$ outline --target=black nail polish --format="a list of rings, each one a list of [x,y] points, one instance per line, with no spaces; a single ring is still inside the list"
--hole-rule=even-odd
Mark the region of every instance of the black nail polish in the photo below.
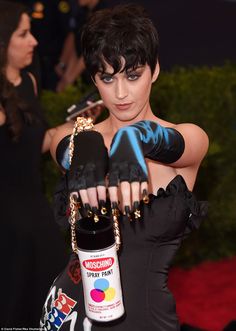
[[[125,206],[124,209],[124,215],[129,216],[130,216],[131,211],[129,206]]]
[[[133,204],[133,209],[134,211],[138,209],[139,209],[139,201],[135,201]]]
[[[118,203],[116,202],[112,202],[111,204],[111,208],[114,209],[118,209]]]
[[[145,204],[148,204],[149,202],[149,197],[146,189],[144,189],[142,195],[142,199]]]
[[[85,203],[84,206],[84,207],[86,210],[87,211],[91,210],[91,207],[89,203]]]
[[[99,212],[98,208],[96,207],[92,207],[92,211],[94,214],[98,214]]]
[[[91,217],[92,216],[92,212],[90,204],[86,203],[85,202],[84,207],[85,209],[88,217]]]
[[[77,201],[77,204],[76,205],[79,210],[82,206],[81,201]]]
[[[99,206],[104,207],[105,205],[105,201],[103,200],[99,200]]]
[[[145,188],[143,191],[143,196],[146,196],[147,194],[147,190]]]

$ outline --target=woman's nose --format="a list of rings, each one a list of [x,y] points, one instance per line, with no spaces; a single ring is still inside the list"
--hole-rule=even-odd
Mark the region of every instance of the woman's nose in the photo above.
[[[119,99],[123,99],[128,96],[128,91],[125,81],[122,79],[118,80],[117,79],[116,86],[116,97]]]
[[[38,45],[38,42],[35,37],[31,34],[31,43],[34,47]]]

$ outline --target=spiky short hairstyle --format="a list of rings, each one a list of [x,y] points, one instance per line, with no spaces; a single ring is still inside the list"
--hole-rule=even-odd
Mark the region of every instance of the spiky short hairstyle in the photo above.
[[[121,5],[115,7],[102,10],[95,12],[89,19],[85,25],[82,32],[81,39],[83,56],[85,61],[86,66],[93,79],[97,72],[104,72],[107,62],[114,70],[113,74],[121,71],[125,71],[136,68],[140,65],[149,65],[153,75],[158,59],[158,36],[157,31],[153,23],[147,14],[143,7],[133,4]],[[121,58],[125,58],[125,64],[124,69],[122,66]]]

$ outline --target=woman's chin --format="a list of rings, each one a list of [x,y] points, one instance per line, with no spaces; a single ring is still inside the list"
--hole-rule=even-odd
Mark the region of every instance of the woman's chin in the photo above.
[[[136,119],[139,118],[139,114],[138,113],[132,114],[128,113],[130,114],[126,113],[119,113],[121,114],[115,114],[117,115],[115,117],[119,120],[123,122],[130,122],[138,120]]]

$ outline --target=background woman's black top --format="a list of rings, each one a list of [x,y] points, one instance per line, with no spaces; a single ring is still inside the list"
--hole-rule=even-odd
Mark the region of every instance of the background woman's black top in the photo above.
[[[18,143],[12,142],[7,125],[0,126],[0,149],[1,153],[0,170],[0,244],[1,276],[0,286],[1,298],[1,327],[38,327],[43,303],[48,290],[51,283],[66,262],[66,253],[62,237],[55,223],[51,209],[42,191],[41,176],[41,151],[46,125],[40,112],[39,102],[35,96],[31,77],[26,73],[22,73],[22,83],[16,88],[20,96],[29,106],[30,112],[35,116],[32,125],[25,121],[22,134]]]

